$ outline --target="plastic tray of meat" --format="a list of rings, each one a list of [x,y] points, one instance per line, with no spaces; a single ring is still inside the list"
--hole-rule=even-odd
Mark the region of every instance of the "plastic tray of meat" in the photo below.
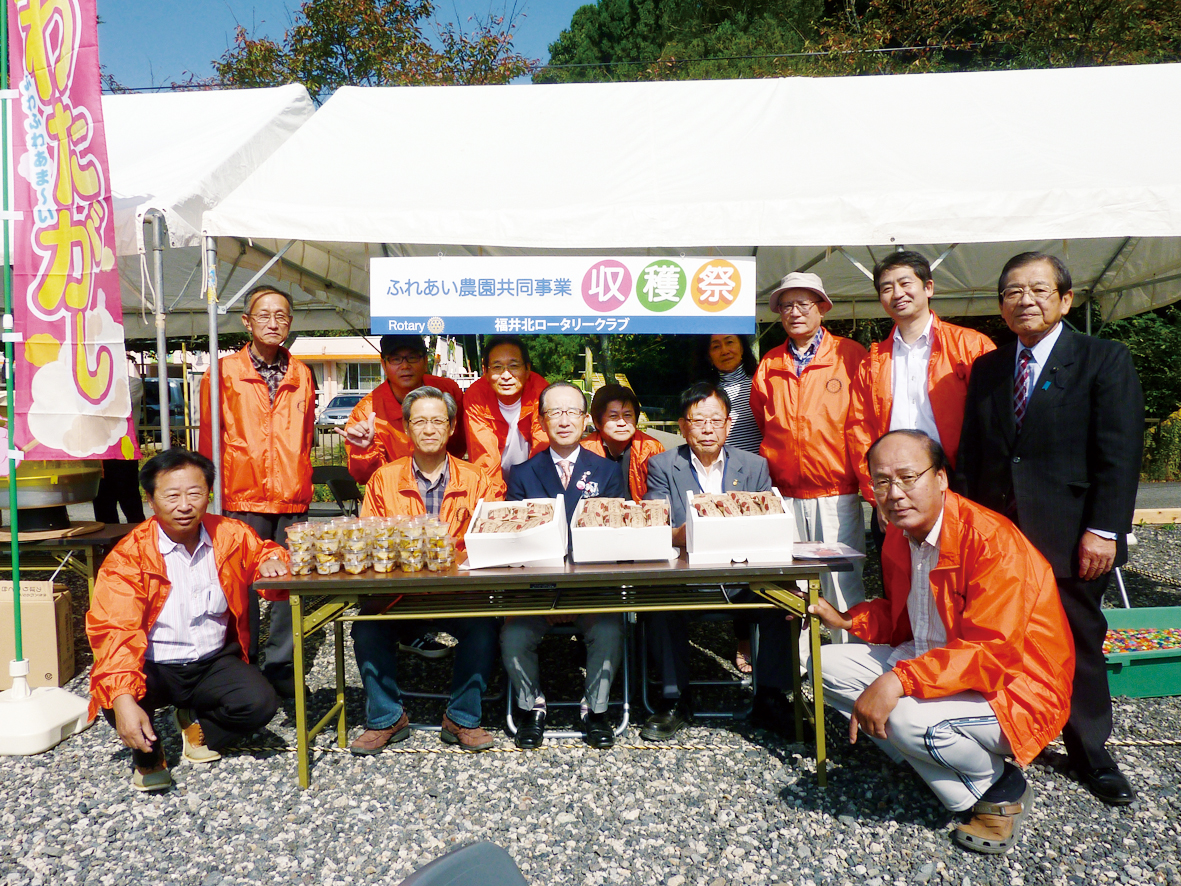
[[[647,501],[636,503],[629,500],[604,498],[583,498],[575,509],[571,525],[572,557],[575,563],[591,563],[637,561],[673,561],[679,554],[672,544],[668,502],[664,500]]]
[[[795,531],[794,516],[776,488],[768,492],[734,492],[717,495],[687,492],[687,508],[686,545],[690,565],[715,565],[742,561],[750,564],[791,563]]]
[[[467,569],[530,565],[563,566],[567,545],[567,522],[562,498],[550,499],[529,499],[517,502],[495,502],[480,500],[473,514],[464,538],[468,557]]]

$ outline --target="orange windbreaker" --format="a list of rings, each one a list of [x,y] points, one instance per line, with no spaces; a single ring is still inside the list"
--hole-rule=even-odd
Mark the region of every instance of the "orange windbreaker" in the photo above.
[[[941,443],[953,469],[956,463],[971,366],[978,357],[995,349],[994,343],[981,332],[946,323],[934,315],[931,333],[931,354],[928,366],[928,389],[930,401]],[[886,340],[873,344],[854,379],[847,426],[853,464],[863,496],[872,504],[874,500],[865,456],[870,446],[890,428],[893,389],[892,348],[895,326]]]
[[[637,430],[630,443],[631,452],[628,479],[628,486],[634,501],[640,502],[647,490],[647,461],[651,456],[665,451],[663,446],[659,441],[643,432]],[[590,451],[602,457],[606,455],[600,432],[596,431],[582,441],[582,445]]]
[[[469,461],[487,473],[492,489],[504,493],[504,482],[501,471],[501,453],[508,437],[508,424],[501,413],[495,393],[485,378],[481,377],[466,390],[464,418]],[[522,408],[517,427],[530,446],[530,458],[548,446],[549,442],[538,413],[539,394],[549,385],[543,376],[531,371],[522,390]]]
[[[252,364],[248,346],[219,362],[223,459],[219,468],[224,510],[257,513],[300,513],[306,511],[312,498],[310,454],[314,444],[316,395],[312,373],[305,364],[289,356],[289,368],[271,404],[267,386]],[[199,443],[199,452],[212,458],[209,372],[202,379]]]
[[[364,499],[360,516],[418,516],[426,513],[425,505],[413,473],[412,458],[408,456],[377,468],[366,487]],[[488,477],[473,465],[448,455],[449,477],[440,507],[440,519],[448,523],[450,535],[455,538],[459,549],[463,549],[463,538],[475,507],[481,498],[491,500],[498,497],[492,495]]]
[[[376,432],[373,444],[366,450],[361,450],[346,441],[349,471],[357,483],[365,484],[380,466],[410,455],[414,450],[404,426],[402,404],[396,398],[388,382],[383,381],[380,385],[362,399],[351,412],[347,424],[351,425],[366,420],[371,413],[376,413]],[[457,407],[457,427],[447,446],[448,452],[462,459],[466,452],[464,420],[464,395],[457,383],[451,378],[424,375],[423,384],[450,394],[455,400]]]
[[[150,631],[171,592],[164,561],[159,549],[158,521],[154,516],[140,524],[118,542],[104,561],[97,577],[92,601],[86,617],[86,631],[95,656],[91,674],[91,718],[97,714],[99,708],[111,708],[116,697],[129,693],[138,700],[144,697],[147,688],[143,669]],[[275,542],[261,540],[254,530],[240,521],[208,514],[201,521],[212,542],[217,571],[232,616],[230,630],[236,630],[244,661],[249,647],[248,595],[262,561],[278,557],[289,563],[287,551]],[[270,600],[287,600],[287,591],[259,592]]]
[[[845,428],[850,399],[850,384],[867,352],[858,343],[825,331],[816,355],[799,377],[786,343],[771,350],[761,362],[752,381],[751,411],[763,435],[760,453],[768,461],[773,483],[785,497],[808,499],[857,492],[858,484],[851,463]]]
[[[907,696],[938,699],[968,690],[978,691],[988,700],[1020,764],[1025,765],[1060,732],[1068,719],[1075,658],[1074,645],[1050,565],[1009,520],[949,491],[945,499],[939,558],[929,577],[930,589],[947,634],[947,645],[893,667]],[[890,526],[882,550],[885,597],[856,605],[848,612],[854,622],[850,632],[869,643],[896,646],[913,639],[907,606],[911,577],[909,543],[898,527]]]

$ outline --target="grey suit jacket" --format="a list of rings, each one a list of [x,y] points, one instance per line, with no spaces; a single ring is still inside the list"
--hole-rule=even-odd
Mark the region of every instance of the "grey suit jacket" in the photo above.
[[[692,464],[688,443],[677,448],[652,456],[647,463],[648,485],[645,499],[669,499],[672,527],[678,527],[686,523],[686,491],[703,492]],[[768,464],[765,458],[725,445],[724,450],[723,491],[768,491],[772,489]]]

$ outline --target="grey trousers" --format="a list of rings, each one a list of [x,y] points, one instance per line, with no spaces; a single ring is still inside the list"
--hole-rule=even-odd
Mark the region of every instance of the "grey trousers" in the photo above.
[[[886,740],[872,739],[894,762],[910,764],[948,809],[957,812],[971,808],[1002,775],[1005,758],[1013,752],[988,701],[979,692],[969,691],[935,699],[902,697],[889,717]],[[822,677],[826,702],[849,718],[858,697],[877,678],[892,668],[888,663],[893,647],[853,643],[824,646],[821,651]]]
[[[584,700],[593,713],[604,713],[607,709],[611,685],[623,651],[623,622],[621,614],[579,615],[572,624],[583,635],[587,656]],[[507,618],[501,632],[501,645],[503,664],[512,681],[519,708],[527,710],[545,702],[541,686],[537,648],[541,640],[552,628],[544,616]]]

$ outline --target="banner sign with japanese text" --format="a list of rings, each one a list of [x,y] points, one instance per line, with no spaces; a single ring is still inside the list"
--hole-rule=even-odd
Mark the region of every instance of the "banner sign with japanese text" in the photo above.
[[[13,202],[17,215],[13,248],[13,309],[16,332],[24,338],[15,347],[16,446],[30,459],[135,458],[138,454],[131,417],[118,273],[115,260],[113,212],[101,105],[95,0],[8,0],[10,69],[17,96],[12,102]]]
[[[755,332],[755,261],[753,257],[553,256],[467,256],[459,257],[388,257],[371,259],[371,333],[436,334],[535,333],[719,333],[750,334]]]

